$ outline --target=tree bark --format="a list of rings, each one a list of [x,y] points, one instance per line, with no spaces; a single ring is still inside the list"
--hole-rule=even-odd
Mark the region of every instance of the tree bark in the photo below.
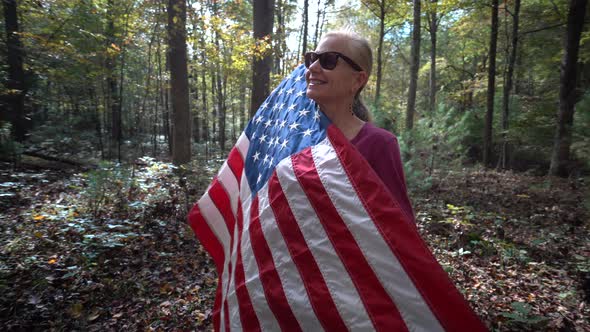
[[[436,72],[437,40],[437,34],[439,21],[438,14],[436,9],[436,5],[438,0],[431,0],[432,8],[428,16],[429,31],[431,42],[430,62],[431,66],[430,68],[429,87],[429,111],[433,117],[436,105],[436,95],[437,91]]]
[[[406,130],[411,131],[413,127],[414,121],[415,107],[417,87],[419,64],[421,30],[421,4],[420,0],[413,0],[413,4],[414,8],[413,13],[413,25],[411,51],[410,78],[406,116]]]
[[[6,85],[9,91],[3,96],[8,106],[8,115],[12,125],[12,134],[15,140],[21,142],[26,138],[25,96],[26,94],[25,75],[23,66],[24,58],[24,54],[22,45],[20,41],[17,5],[16,0],[3,0],[6,37],[6,55],[8,67],[8,79]]]
[[[377,69],[376,78],[375,101],[375,106],[378,110],[380,106],[380,93],[382,77],[382,60],[383,46],[385,31],[385,17],[386,13],[385,6],[385,0],[379,0],[379,39],[377,53]]]
[[[577,81],[577,74],[576,70],[578,58],[580,38],[583,29],[587,0],[569,0],[569,7],[564,55],[562,59],[560,78],[559,111],[557,121],[550,167],[549,171],[550,175],[563,176],[568,176],[568,171],[567,167],[570,160],[570,149],[572,138],[572,132],[574,109],[578,96],[576,89]]]
[[[488,58],[489,62],[488,67],[488,76],[487,99],[487,108],[484,126],[483,157],[483,165],[487,167],[491,166],[492,152],[493,119],[495,87],[496,63],[497,44],[498,26],[498,0],[492,0],[491,25],[490,42]]]
[[[508,62],[508,67],[506,75],[506,79],[503,91],[503,102],[502,109],[503,107],[502,122],[502,139],[503,141],[502,146],[501,161],[500,165],[502,169],[506,169],[508,165],[507,164],[509,152],[509,146],[507,134],[509,129],[509,115],[510,93],[512,89],[513,83],[514,69],[516,60],[518,41],[519,20],[520,0],[515,0],[514,6],[511,47]]]
[[[171,83],[172,115],[173,124],[172,137],[172,157],[174,165],[181,165],[190,161],[191,157],[191,123],[189,105],[188,74],[187,65],[186,30],[186,0],[169,0],[168,5],[168,30]]]
[[[309,0],[304,0],[303,22],[303,33],[302,40],[303,38],[302,47],[302,54],[305,54],[307,51],[307,45],[309,17]]]
[[[106,69],[108,92],[108,98],[111,115],[111,128],[109,150],[109,158],[113,158],[115,154],[115,151],[120,151],[120,145],[122,130],[121,131],[120,100],[117,78],[115,70],[116,68],[116,55],[118,46],[116,45],[115,26],[115,5],[114,0],[109,0],[107,3],[107,13],[106,46],[107,50],[106,63],[105,65]],[[120,158],[120,153],[116,153],[119,160]]]
[[[253,73],[252,80],[253,84],[250,111],[250,116],[252,117],[269,93],[270,75],[272,64],[272,52],[268,51],[262,57],[254,56],[253,65]],[[253,23],[254,37],[257,43],[262,41],[263,38],[267,36],[270,37],[273,31],[274,11],[274,0],[254,0],[253,5]]]

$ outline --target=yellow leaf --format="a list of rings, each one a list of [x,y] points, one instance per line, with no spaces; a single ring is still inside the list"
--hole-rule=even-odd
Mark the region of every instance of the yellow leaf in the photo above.
[[[115,50],[120,52],[122,50],[114,43],[112,43],[111,46],[111,48]]]
[[[82,315],[83,307],[81,303],[76,303],[70,307],[70,313],[74,318],[78,318]]]
[[[32,218],[37,221],[38,221],[42,220],[46,218],[46,216],[41,215],[37,215]]]
[[[44,235],[40,232],[36,232],[35,231],[34,236],[38,238],[42,238],[43,236]]]
[[[57,263],[57,259],[55,258],[53,258],[48,261],[49,264],[53,264]]]

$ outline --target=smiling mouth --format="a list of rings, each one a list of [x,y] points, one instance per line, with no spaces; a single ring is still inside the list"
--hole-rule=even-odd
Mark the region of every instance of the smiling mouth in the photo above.
[[[310,80],[309,83],[309,85],[319,85],[327,83],[325,81],[315,80]]]

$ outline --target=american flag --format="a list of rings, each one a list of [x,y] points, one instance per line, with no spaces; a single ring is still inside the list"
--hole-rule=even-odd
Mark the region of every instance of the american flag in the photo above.
[[[347,331],[486,331],[485,327],[457,290],[397,203],[361,155],[305,94],[305,66],[298,66],[267,98],[240,137],[212,183],[190,212],[189,221],[198,238],[215,262],[219,278],[213,313],[215,331]]]

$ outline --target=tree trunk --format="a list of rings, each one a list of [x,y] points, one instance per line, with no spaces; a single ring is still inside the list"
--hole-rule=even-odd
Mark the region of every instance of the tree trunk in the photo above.
[[[3,98],[8,106],[8,116],[12,123],[12,134],[15,140],[21,142],[25,140],[26,132],[25,99],[26,93],[24,67],[23,69],[24,54],[19,35],[19,29],[17,8],[17,4],[16,0],[3,0],[6,37],[6,55],[8,67],[8,78],[6,86],[9,91]]]
[[[420,0],[413,0],[413,4],[414,8],[413,13],[413,25],[411,51],[410,79],[408,96],[406,118],[406,130],[411,131],[413,127],[414,120],[417,86],[419,66],[421,21],[421,4]]]
[[[432,7],[428,17],[429,30],[431,42],[430,62],[431,66],[430,68],[429,87],[429,111],[433,117],[436,105],[436,95],[437,91],[436,78],[436,72],[437,40],[437,32],[438,28],[439,20],[437,13],[436,5],[438,0],[431,0]]]
[[[119,149],[122,134],[120,119],[120,100],[118,95],[119,89],[115,70],[116,66],[116,54],[118,46],[116,45],[115,26],[115,16],[114,9],[115,5],[114,0],[109,0],[107,3],[107,18],[106,39],[107,57],[105,66],[106,70],[108,91],[109,99],[111,127],[109,150],[109,158],[113,158],[115,154]],[[117,153],[118,160],[121,156]]]
[[[253,85],[250,112],[250,116],[252,117],[269,93],[270,75],[272,64],[272,52],[266,52],[262,57],[254,56],[253,65],[253,74],[252,79]],[[262,39],[266,36],[270,37],[273,30],[274,12],[274,0],[255,0],[253,6],[253,23],[254,37],[257,42],[264,42]]]
[[[303,21],[303,33],[302,40],[303,38],[302,47],[302,54],[305,54],[307,51],[307,45],[309,17],[309,0],[304,0]]]
[[[171,83],[172,115],[173,122],[172,141],[172,157],[174,165],[181,165],[189,162],[191,158],[191,125],[189,105],[188,77],[187,62],[186,31],[186,0],[169,0],[168,5],[168,30]]]
[[[317,45],[319,38],[320,31],[319,30],[320,21],[322,13],[321,9],[321,0],[318,0],[317,7],[317,14],[315,28],[313,46],[314,44],[314,50],[317,46]]]
[[[560,76],[560,90],[559,109],[550,168],[549,175],[564,176],[568,175],[567,165],[570,160],[570,149],[572,138],[572,132],[574,109],[576,101],[578,97],[576,90],[577,80],[577,74],[576,70],[578,58],[580,38],[584,23],[587,0],[569,0],[569,7],[565,47],[562,62]]]
[[[377,74],[376,78],[375,101],[375,105],[376,109],[379,109],[380,103],[380,92],[382,77],[382,60],[383,46],[385,30],[385,13],[386,15],[385,6],[385,0],[381,0],[379,3],[379,39],[377,53]],[[412,51],[414,46],[412,43]]]
[[[509,117],[510,95],[513,84],[513,77],[516,60],[518,40],[520,0],[515,0],[514,6],[511,47],[508,62],[508,67],[506,75],[506,79],[503,91],[503,102],[502,109],[503,107],[502,119],[502,136],[503,144],[502,142],[501,165],[502,169],[506,169],[508,165],[507,164],[509,152],[509,147],[507,134],[509,127]]]
[[[495,87],[496,63],[497,39],[498,31],[498,0],[492,0],[492,9],[490,41],[489,53],[488,58],[489,62],[488,67],[488,76],[487,99],[487,108],[484,126],[483,157],[483,165],[487,167],[491,166],[492,152],[493,119]]]

